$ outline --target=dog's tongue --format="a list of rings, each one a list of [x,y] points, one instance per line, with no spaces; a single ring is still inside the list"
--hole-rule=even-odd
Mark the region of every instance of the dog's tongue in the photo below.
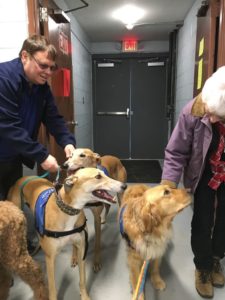
[[[108,201],[113,203],[117,201],[114,200],[115,196],[114,198],[105,190],[96,190],[93,192],[93,196],[94,195],[99,198],[104,199]]]

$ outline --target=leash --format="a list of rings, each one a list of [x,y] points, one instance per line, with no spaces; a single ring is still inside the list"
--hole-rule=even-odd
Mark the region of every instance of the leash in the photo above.
[[[57,193],[58,193],[59,189],[62,187],[62,183],[59,182],[60,174],[60,172],[61,168],[59,167],[57,171],[57,174],[55,180],[54,179],[53,184]]]
[[[142,266],[141,271],[139,275],[138,281],[136,287],[132,300],[138,300],[139,296],[143,293],[146,279],[148,267],[149,267],[149,260],[145,260]],[[119,217],[120,232],[122,236],[126,241],[128,246],[133,249],[134,249],[128,236],[124,229],[123,217],[125,209],[126,209],[126,205],[124,206],[123,206],[120,212]]]
[[[34,176],[27,179],[20,185],[20,193],[21,205],[21,209],[24,210],[25,201],[24,200],[23,189],[26,184],[31,181],[38,178],[44,178],[48,177],[50,173],[48,171],[43,174],[39,176]],[[57,171],[56,180],[54,181],[54,185],[57,185],[59,180],[60,174],[60,166]]]
[[[34,176],[27,179],[20,185],[20,193],[21,205],[21,209],[24,210],[25,201],[24,200],[23,189],[26,184],[31,181],[38,178],[44,178],[48,176],[49,174],[49,172],[44,173],[43,175],[39,176]]]
[[[147,272],[149,265],[149,260],[145,260],[142,266],[141,272],[140,272],[136,288],[134,295],[132,299],[133,300],[138,300],[138,298],[141,294],[142,292],[143,294],[146,278]]]
[[[59,167],[57,171],[57,174],[55,179],[54,184],[58,184],[60,176],[60,172],[61,168]],[[48,173],[50,172],[46,172],[44,175],[47,173]]]

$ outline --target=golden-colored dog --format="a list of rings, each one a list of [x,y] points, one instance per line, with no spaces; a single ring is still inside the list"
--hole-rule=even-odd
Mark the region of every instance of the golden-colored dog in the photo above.
[[[120,160],[116,156],[107,155],[100,157],[100,155],[87,148],[78,148],[74,150],[73,154],[64,164],[64,166],[67,170],[68,174],[74,174],[78,169],[88,167],[93,167],[102,169],[109,177],[122,182],[126,183],[127,178],[127,174],[125,169]],[[99,271],[101,267],[101,260],[100,256],[101,248],[101,224],[104,223],[110,207],[111,205],[99,203],[102,205],[94,206],[90,207],[94,217],[95,233],[95,244],[94,257],[93,268],[95,272]],[[123,192],[117,194],[118,199],[119,203]]]
[[[122,236],[127,240],[127,248],[128,264],[130,275],[131,286],[134,294],[143,263],[146,260],[151,260],[150,267],[150,277],[154,288],[161,290],[165,289],[166,285],[160,275],[159,269],[160,259],[165,252],[168,244],[172,237],[172,219],[191,202],[191,197],[185,189],[172,189],[168,186],[164,185],[159,185],[151,188],[142,184],[136,184],[127,188],[123,195],[121,208],[120,211],[120,228]],[[144,300],[144,293],[142,293],[138,299]]]
[[[41,267],[32,259],[27,250],[26,232],[27,228],[26,220],[21,210],[12,203],[8,201],[0,201],[0,299],[4,300],[8,299],[8,295],[12,279],[11,274],[15,273],[31,287],[34,293],[34,299],[39,300],[48,300],[48,293]]]
[[[87,235],[86,234],[86,219],[83,210],[84,206],[88,203],[101,202],[110,204],[116,202],[114,197],[108,193],[120,193],[126,186],[122,183],[112,179],[105,175],[104,172],[95,168],[85,168],[77,171],[75,175],[72,175],[65,179],[64,185],[58,192],[54,191],[49,196],[45,209],[44,226],[40,234],[40,244],[45,254],[49,288],[49,300],[57,300],[57,295],[55,283],[55,260],[57,255],[66,244],[71,243],[74,250],[72,258],[72,266],[75,266],[78,262],[80,278],[80,292],[82,300],[90,300],[86,288],[85,262],[84,255],[85,257]],[[52,183],[45,179],[34,177],[23,177],[17,181],[10,191],[8,198],[19,206],[21,201],[20,196],[21,187],[23,186],[23,194],[25,200],[29,205],[34,214],[36,213],[35,207],[39,206],[37,200],[42,195],[53,188]]]

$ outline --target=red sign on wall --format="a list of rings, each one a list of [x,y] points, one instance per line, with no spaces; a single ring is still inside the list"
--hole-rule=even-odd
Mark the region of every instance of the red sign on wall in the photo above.
[[[65,33],[61,31],[59,33],[59,48],[64,54],[68,55],[69,53],[69,40]]]
[[[122,51],[125,52],[134,52],[138,50],[138,46],[137,48],[138,45],[137,40],[126,40],[122,42]]]
[[[60,84],[56,85],[54,91],[54,96],[59,97],[68,97],[70,96],[71,80],[71,74],[70,69],[66,68],[61,68],[53,75],[58,77],[57,78],[57,79]]]

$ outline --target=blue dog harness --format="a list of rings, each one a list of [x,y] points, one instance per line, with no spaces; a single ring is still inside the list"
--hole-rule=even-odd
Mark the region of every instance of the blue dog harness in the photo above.
[[[97,165],[97,169],[101,170],[102,171],[103,171],[106,176],[110,177],[109,174],[108,170],[103,166],[99,164]]]
[[[85,228],[87,220],[85,219],[84,225],[80,226],[68,231],[62,231],[60,232],[56,231],[52,231],[45,228],[45,211],[46,205],[51,194],[55,192],[55,188],[50,188],[48,189],[43,191],[38,197],[35,207],[35,225],[36,229],[39,233],[41,236],[45,235],[49,237],[57,238],[69,235],[76,233],[80,233],[80,232],[84,231],[85,235],[85,249],[83,259],[85,259],[87,253],[88,247],[88,234]]]
[[[86,228],[86,219],[82,226],[78,227],[68,231],[64,231],[60,232],[56,231],[51,231],[45,228],[45,210],[48,200],[51,195],[55,190],[54,188],[50,188],[48,189],[43,191],[38,197],[35,207],[35,225],[36,229],[39,233],[41,236],[45,235],[50,237],[57,238],[65,236],[76,233],[79,233],[84,230],[86,234],[85,226]]]
[[[39,195],[35,205],[34,215],[35,219],[35,227],[41,237],[45,235],[49,237],[57,238],[77,233],[84,231],[85,235],[85,249],[83,259],[85,259],[87,253],[88,247],[88,234],[86,228],[85,230],[86,226],[87,219],[85,219],[84,225],[80,226],[68,231],[62,231],[62,232],[47,230],[45,227],[45,209],[49,198],[53,192],[57,192],[55,188],[50,188],[41,192],[41,194]],[[20,187],[21,208],[23,209],[25,202],[24,196],[23,193],[23,189],[27,183],[38,178],[43,178],[47,176],[48,172],[41,176],[35,176],[30,178],[23,182],[23,183]],[[59,195],[56,195],[57,199],[56,202],[58,205],[59,199]],[[62,207],[60,207],[61,210],[68,214],[69,214],[67,210],[62,210]],[[73,214],[77,214],[76,209],[70,208],[76,212],[71,213]],[[57,175],[57,180],[58,182],[58,177],[59,175]],[[58,173],[59,174],[59,170]]]
[[[45,212],[46,204],[50,196],[55,190],[54,188],[50,188],[46,190],[45,190],[39,195],[35,205],[35,226],[40,235],[43,236],[45,232]]]
[[[128,235],[127,234],[124,230],[124,228],[123,217],[126,206],[127,205],[123,206],[120,212],[119,219],[120,232],[123,239],[124,238],[126,241],[128,246],[133,249],[133,247],[130,240]]]

